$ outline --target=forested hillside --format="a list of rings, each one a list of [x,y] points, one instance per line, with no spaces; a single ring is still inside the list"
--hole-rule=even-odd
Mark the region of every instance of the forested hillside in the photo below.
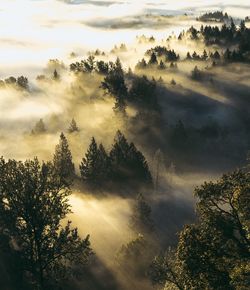
[[[247,19],[232,17],[224,11],[209,11],[199,16],[191,14],[169,15],[146,14],[119,22],[87,24],[92,26],[107,25],[110,30],[135,28],[139,31],[133,43],[118,43],[108,50],[100,45],[82,54],[72,50],[65,59],[53,58],[33,77],[25,70],[20,74],[9,75],[1,70],[0,91],[1,116],[0,121],[0,244],[0,289],[5,290],[131,290],[169,289],[190,290],[245,290],[250,289],[250,51],[250,30]],[[163,29],[170,21],[186,23],[181,31],[166,34]],[[141,28],[153,25],[157,36],[139,33]],[[80,5],[74,2],[60,5]]]

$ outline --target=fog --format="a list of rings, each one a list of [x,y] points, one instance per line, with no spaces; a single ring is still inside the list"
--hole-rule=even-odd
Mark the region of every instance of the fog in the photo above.
[[[188,1],[169,1],[165,2],[159,1],[150,2],[146,1],[67,1],[45,0],[36,1],[28,0],[19,1],[15,0],[7,1],[1,0],[0,21],[0,62],[1,66],[0,76],[15,75],[26,71],[29,76],[34,76],[46,63],[49,58],[60,58],[66,60],[72,50],[83,56],[88,51],[98,47],[109,50],[115,44],[123,42],[127,44],[133,43],[137,34],[155,35],[157,37],[162,38],[173,31],[177,32],[190,25],[192,18],[206,10],[224,10],[237,17],[244,17],[250,14],[249,6],[245,0],[238,1],[236,6],[233,1],[220,1],[219,5],[217,1]],[[173,21],[173,19],[165,20],[161,27],[157,20],[148,19],[145,14],[160,15],[183,15],[185,12],[190,16],[189,23]],[[142,24],[133,26],[138,21]]]
[[[6,1],[0,0],[0,79],[25,75],[29,80],[29,87],[26,91],[11,85],[0,86],[0,153],[5,158],[22,160],[31,159],[36,156],[42,161],[52,160],[55,147],[62,131],[66,134],[77,172],[79,176],[79,164],[87,151],[92,135],[110,151],[116,131],[121,130],[130,142],[134,142],[136,146],[146,157],[155,182],[156,171],[155,156],[157,152],[162,152],[161,166],[158,188],[151,189],[147,196],[152,210],[152,216],[158,228],[156,242],[165,249],[167,245],[175,244],[178,233],[184,225],[195,220],[193,190],[207,180],[216,180],[222,173],[239,167],[243,164],[249,144],[247,129],[247,117],[250,112],[248,100],[249,92],[250,64],[234,63],[224,66],[212,67],[212,61],[202,62],[184,60],[187,52],[203,54],[204,48],[209,52],[215,52],[216,46],[205,47],[203,42],[187,39],[177,41],[178,34],[192,26],[199,28],[201,24],[195,18],[204,12],[220,10],[229,14],[237,20],[250,15],[250,4],[245,0],[236,1],[224,0],[219,2],[214,0],[170,1],[129,1],[34,0],[16,0]],[[70,202],[73,212],[69,217],[78,228],[81,235],[90,234],[91,244],[98,258],[116,278],[119,287],[111,289],[152,289],[148,282],[132,280],[126,284],[126,275],[116,269],[115,257],[121,246],[136,238],[138,234],[129,228],[129,223],[135,198],[140,192],[135,192],[127,197],[109,192],[95,193],[78,184],[79,180],[73,188]],[[106,95],[100,86],[104,76],[96,73],[78,75],[69,70],[69,64],[86,58],[97,49],[102,50],[106,54],[96,56],[97,60],[112,61],[119,57],[126,72],[131,68],[138,75],[146,75],[150,81],[154,77],[157,82],[156,95],[161,111],[156,113],[160,120],[156,125],[151,114],[147,120],[140,121],[140,109],[130,102],[127,107],[127,119],[122,119],[114,113],[114,99]],[[175,50],[180,56],[177,69],[171,69],[169,62],[165,70],[150,68],[144,71],[135,70],[136,63],[143,58],[150,60],[145,51],[159,44]],[[201,141],[203,147],[197,149],[197,153],[192,153],[194,136],[211,121],[219,125],[222,132],[229,130],[230,134],[207,143],[205,139]],[[170,144],[169,137],[180,119],[190,134],[191,143],[183,155]],[[195,81],[189,76],[196,65],[205,73],[206,77],[202,82]],[[41,118],[44,122],[46,130],[43,134],[31,134],[32,129]],[[73,117],[79,128],[78,133],[69,134],[67,129]],[[139,42],[138,36],[155,37],[155,42],[143,41]],[[213,146],[220,146],[220,150],[226,152],[222,157],[219,152],[213,152]],[[59,72],[60,80],[53,80],[53,74],[55,69]],[[118,49],[123,42],[126,46],[126,50]],[[37,79],[37,75],[44,75],[44,79]],[[176,85],[170,84],[174,78]],[[127,86],[131,85],[128,77]],[[60,60],[53,63],[52,59]],[[161,77],[161,84],[157,81]]]

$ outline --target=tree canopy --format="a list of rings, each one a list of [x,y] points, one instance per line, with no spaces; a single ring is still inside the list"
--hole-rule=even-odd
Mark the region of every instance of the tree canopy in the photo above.
[[[55,169],[52,163],[42,163],[41,165],[37,159],[20,162],[13,160],[6,161],[1,157],[0,164],[0,233],[9,241],[10,249],[15,255],[15,261],[17,268],[22,274],[24,281],[20,279],[19,289],[27,289],[23,284],[32,285],[32,289],[44,289],[50,286],[56,290],[56,285],[60,280],[70,274],[70,269],[76,262],[80,265],[85,265],[91,253],[89,237],[81,239],[76,228],[71,228],[69,220],[64,226],[62,220],[64,220],[71,211],[68,201],[68,197],[71,193],[69,188],[62,182]]]

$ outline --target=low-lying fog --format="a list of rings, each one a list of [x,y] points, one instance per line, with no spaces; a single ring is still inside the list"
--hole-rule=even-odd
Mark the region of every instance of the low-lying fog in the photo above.
[[[98,49],[105,52],[104,56],[97,57],[106,61],[114,61],[118,55],[126,71],[130,66],[133,70],[136,63],[145,56],[146,50],[157,45],[165,45],[177,51],[182,59],[188,51],[202,53],[205,47],[201,44],[190,41],[178,42],[174,37],[191,26],[200,27],[201,23],[194,19],[204,11],[222,10],[237,18],[250,15],[250,6],[246,0],[234,1],[224,0],[219,2],[214,0],[173,1],[98,1],[14,0],[8,1],[0,0],[0,80],[12,76],[16,77],[23,75],[29,78],[29,90],[20,90],[10,87],[0,88],[0,154],[7,158],[23,160],[38,156],[39,160],[51,160],[61,131],[66,133],[77,171],[79,164],[89,145],[92,135],[109,150],[115,134],[119,128],[143,152],[152,171],[154,170],[154,155],[156,150],[147,147],[140,135],[131,134],[125,122],[117,117],[113,111],[114,101],[110,98],[106,98],[100,88],[102,79],[99,75],[77,78],[68,68],[69,64],[87,57],[89,52]],[[180,61],[177,70],[167,70],[163,72],[147,71],[148,78],[162,76],[164,93],[159,101],[166,123],[180,119],[190,126],[197,126],[212,118],[224,125],[232,124],[236,127],[241,124],[241,116],[237,115],[235,108],[244,106],[244,98],[249,91],[250,68],[249,64],[235,64],[214,68],[212,74],[217,84],[197,83],[190,79],[190,72],[197,63]],[[69,217],[83,234],[90,233],[93,249],[103,261],[107,264],[123,244],[131,240],[135,235],[128,226],[131,209],[131,200],[117,197],[108,193],[106,197],[96,197],[90,193],[74,191],[70,199],[74,214]],[[204,163],[204,170],[189,171],[181,170],[171,171],[169,166],[162,173],[162,185],[164,193],[156,194],[152,203],[153,217],[160,224],[163,219],[173,218],[174,230],[169,229],[169,234],[176,235],[173,231],[194,218],[193,207],[194,203],[193,188],[208,180],[216,179],[223,171],[209,170]],[[63,64],[57,68],[60,75],[60,82],[52,81],[54,67],[47,61],[58,58]],[[43,119],[47,132],[41,135],[32,135],[31,131],[39,119]],[[67,128],[74,117],[81,131],[76,134],[67,135]],[[157,39],[155,43],[138,43],[137,36],[144,35],[148,37],[153,36]],[[127,47],[127,51],[110,52],[115,45],[120,46],[123,42]],[[135,108],[127,107],[128,116],[134,116],[138,113]],[[46,83],[36,80],[37,75],[44,75],[49,79]],[[175,212],[182,214],[188,220],[179,222]],[[165,156],[169,164],[174,164],[176,160],[171,155]],[[189,101],[197,105],[197,110],[185,106]],[[246,145],[239,135],[235,143],[241,143],[244,150]],[[163,205],[162,215],[157,215],[156,209],[161,207],[161,201]],[[169,84],[174,77],[177,84],[174,88]],[[207,64],[198,63],[199,68],[204,69]],[[169,43],[165,41],[171,34],[173,38]]]

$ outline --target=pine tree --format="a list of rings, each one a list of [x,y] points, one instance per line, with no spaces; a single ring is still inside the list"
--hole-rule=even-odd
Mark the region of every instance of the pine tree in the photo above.
[[[83,181],[85,181],[88,183],[93,185],[98,183],[99,159],[99,153],[98,146],[96,142],[94,137],[92,137],[91,142],[87,151],[84,158],[83,158],[81,163],[79,167],[80,169],[80,173]]]
[[[57,81],[60,80],[60,76],[56,69],[55,69],[53,73],[53,79]]]
[[[74,118],[73,118],[69,126],[68,131],[70,133],[78,132],[79,130],[79,129]]]
[[[157,65],[158,63],[156,54],[153,52],[151,55],[149,62],[149,65]]]
[[[53,161],[54,166],[57,173],[60,177],[60,178],[66,185],[70,184],[73,180],[73,179],[75,172],[74,165],[72,160],[72,156],[69,147],[68,142],[64,134],[62,133],[61,132],[59,143],[60,144],[56,145]]]
[[[102,143],[99,146],[98,151],[99,149],[99,178],[100,184],[102,184],[109,180],[109,179],[111,175],[111,165],[110,158],[107,153]]]
[[[191,60],[192,58],[190,54],[190,52],[187,52],[186,60],[187,58],[187,60]]]
[[[46,132],[46,129],[43,119],[40,119],[35,125],[31,132],[31,134],[42,134]]]
[[[162,70],[166,69],[166,67],[163,61],[161,60],[159,65],[158,68]]]
[[[124,135],[119,131],[118,131],[115,137],[114,143],[111,150],[110,154],[112,169],[112,176],[115,181],[123,182],[140,183],[151,183],[152,181],[151,174],[149,170],[148,165],[145,158],[141,152],[137,150],[137,149],[133,143],[129,144]]]
[[[125,101],[127,97],[127,87],[125,83],[124,72],[119,58],[117,58],[116,62],[110,64],[110,69],[108,74],[104,79],[104,80],[101,85],[105,92],[115,98],[115,102],[114,111],[120,113],[124,115],[126,115],[126,103]]]
[[[207,60],[208,56],[207,51],[205,49],[203,52],[202,58],[203,60]]]

